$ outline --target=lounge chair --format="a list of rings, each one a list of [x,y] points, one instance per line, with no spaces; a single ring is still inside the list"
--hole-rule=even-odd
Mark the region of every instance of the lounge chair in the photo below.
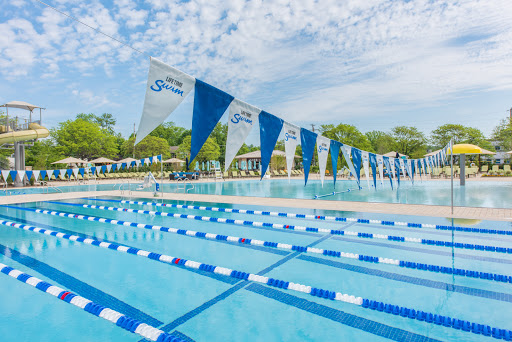
[[[249,170],[249,175],[253,177],[257,177],[258,176],[254,173],[255,172],[251,170],[250,172]]]
[[[229,173],[230,172],[226,171],[224,172],[223,173],[223,179],[225,179],[229,178]]]
[[[236,171],[232,171],[232,178],[239,178],[238,172]]]
[[[283,176],[287,176],[288,175],[287,171],[283,170],[279,170],[280,175]]]
[[[271,175],[276,176],[276,177],[281,176],[276,170],[273,170],[271,173]]]
[[[240,170],[240,175],[242,178],[246,178],[249,177],[245,172],[243,169],[241,172]]]
[[[503,172],[506,173],[510,173],[511,171],[511,166],[509,165],[504,165],[503,168]]]
[[[480,169],[481,172],[483,173],[487,173],[488,171],[488,165],[482,165]]]

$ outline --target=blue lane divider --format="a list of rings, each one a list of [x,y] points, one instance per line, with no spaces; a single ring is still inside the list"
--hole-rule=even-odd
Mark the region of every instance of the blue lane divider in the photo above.
[[[54,296],[63,301],[80,308],[89,313],[109,321],[126,330],[141,336],[152,341],[163,342],[186,342],[177,337],[139,321],[107,307],[97,304],[90,300],[63,289],[4,264],[0,262],[0,272],[22,282],[30,285],[41,291]]]
[[[47,202],[47,203],[101,210],[135,213],[149,215],[153,215],[193,220],[232,224],[244,226],[265,227],[280,229],[298,230],[336,235],[347,235],[361,238],[380,239],[397,242],[404,242],[419,243],[429,245],[433,245],[441,247],[456,248],[512,254],[512,248],[474,244],[462,243],[454,243],[449,241],[435,240],[398,236],[394,236],[381,234],[363,233],[363,232],[335,230],[322,228],[317,228],[282,224],[220,218],[204,216],[180,214],[175,214],[171,213],[154,211],[102,206],[83,204],[60,202]]]
[[[388,264],[406,268],[469,277],[506,283],[512,283],[512,276],[505,275],[487,272],[483,272],[457,268],[439,266],[437,265],[425,264],[402,260],[337,251],[296,245],[286,243],[266,241],[240,237],[209,233],[195,231],[134,222],[114,220],[106,218],[54,211],[39,209],[16,207],[9,206],[7,207],[49,215],[71,218],[79,220],[94,221],[113,225],[126,226],[172,233],[191,237],[227,241],[233,243],[255,245],[301,252],[306,253],[314,253],[334,257],[356,259],[364,262]]]
[[[137,201],[102,199],[95,199],[93,200],[108,202],[141,205],[145,205],[161,207],[166,207],[182,209],[188,209],[234,213],[269,216],[287,217],[289,218],[308,219],[345,222],[355,222],[359,223],[392,226],[402,226],[414,228],[433,228],[439,230],[461,231],[463,232],[489,234],[506,235],[512,235],[512,230],[502,230],[479,228],[474,228],[458,226],[434,225],[435,224],[416,223],[393,221],[365,219],[350,218],[335,216],[326,216],[306,214],[301,214],[282,212],[260,211],[245,209],[238,209],[186,205],[165,203]]]
[[[242,280],[252,281],[287,290],[292,290],[305,293],[317,297],[329,300],[336,300],[357,305],[363,308],[423,321],[429,323],[441,325],[459,330],[471,332],[509,341],[512,340],[512,331],[486,325],[425,312],[418,310],[350,295],[273,278],[266,277],[255,274],[230,269],[213,265],[204,264],[197,262],[146,251],[140,249],[104,242],[89,238],[85,239],[75,235],[66,234],[55,231],[8,221],[0,221],[0,225],[26,230],[104,248],[136,255],[164,262],[202,270],[219,274]],[[88,312],[99,315],[104,313],[105,308],[96,304],[88,306]],[[39,281],[36,285],[45,291],[52,286],[43,281]],[[153,342],[174,341],[151,335]],[[17,278],[19,274],[11,274],[10,268],[4,268],[0,271]],[[66,291],[57,288],[60,295],[65,295]],[[83,309],[90,303],[85,299],[85,305],[82,301]],[[134,323],[127,323],[126,327],[133,328]],[[21,276],[22,279],[30,277],[28,276]],[[119,320],[119,316],[115,321],[116,325]],[[136,331],[141,324],[134,329]]]

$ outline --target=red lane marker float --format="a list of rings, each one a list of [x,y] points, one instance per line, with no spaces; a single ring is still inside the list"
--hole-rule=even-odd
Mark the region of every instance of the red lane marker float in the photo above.
[[[60,298],[62,300],[64,300],[67,295],[71,293],[69,292],[65,292],[65,294],[64,292]]]
[[[244,243],[246,239],[244,238],[242,238],[241,242]]]
[[[127,211],[127,209],[123,209],[123,211]]]
[[[286,225],[285,228],[288,229],[289,227],[289,225]]]
[[[78,216],[79,215],[74,215],[74,218],[77,218]]]
[[[181,259],[177,258],[174,263],[177,264],[178,264]]]

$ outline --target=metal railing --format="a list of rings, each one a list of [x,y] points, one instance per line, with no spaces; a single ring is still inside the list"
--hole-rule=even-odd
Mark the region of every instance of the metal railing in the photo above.
[[[195,189],[195,185],[191,184],[190,180],[185,178],[186,179],[178,179],[177,182],[178,184],[175,192],[177,193],[182,190],[183,190],[183,193],[187,193],[190,191]],[[183,185],[183,187],[180,187],[179,183],[181,182]],[[191,185],[192,187],[187,189],[187,185]]]

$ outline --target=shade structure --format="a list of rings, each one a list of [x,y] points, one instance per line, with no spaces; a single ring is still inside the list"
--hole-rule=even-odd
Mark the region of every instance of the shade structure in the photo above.
[[[177,158],[171,158],[169,159],[162,162],[164,163],[185,163],[185,161]]]
[[[125,158],[121,160],[117,161],[117,163],[123,163],[130,164],[135,161],[136,161],[136,159],[128,157],[129,158]]]
[[[384,156],[388,157],[392,157],[395,158],[397,153],[396,151],[392,151],[390,152],[389,152],[383,155]],[[399,153],[400,158],[401,157],[406,157],[406,158],[409,156]]]
[[[115,161],[107,158],[101,157],[99,158],[94,159],[90,161],[89,162],[89,163],[96,164],[107,164],[116,163]]]
[[[512,154],[512,150],[505,153],[509,154]]]
[[[83,160],[77,158],[71,157],[69,157],[52,163],[50,164],[68,164],[66,165],[73,164],[86,164],[87,162]]]
[[[1,107],[15,108],[24,109],[30,111],[31,111],[36,108],[40,108],[44,109],[44,108],[30,104],[26,102],[22,101],[12,101],[10,102],[9,102],[0,106]]]
[[[454,146],[453,144],[454,155],[461,154],[497,154],[494,152],[492,152],[482,148],[476,145],[470,144],[455,144]],[[452,149],[448,148],[447,153],[449,155],[451,154],[451,150]]]

